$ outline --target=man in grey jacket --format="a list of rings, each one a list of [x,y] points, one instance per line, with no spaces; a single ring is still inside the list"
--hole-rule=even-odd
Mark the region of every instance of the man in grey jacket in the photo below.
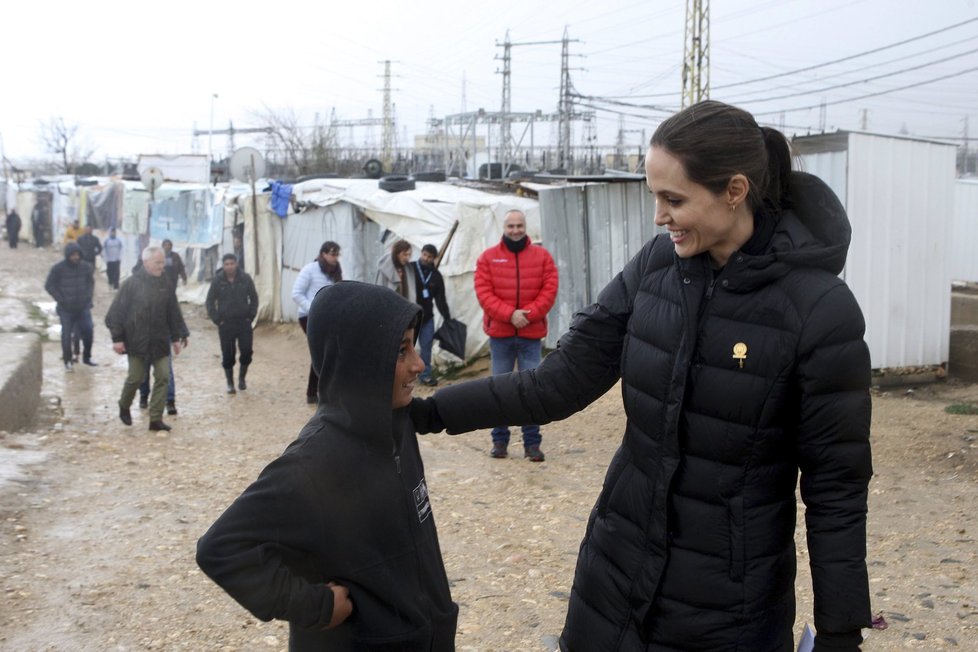
[[[168,352],[171,346],[175,356],[188,345],[189,332],[183,318],[174,289],[163,275],[165,266],[164,251],[158,247],[148,247],[141,253],[142,268],[138,268],[122,285],[115,297],[104,320],[111,333],[114,351],[128,355],[129,371],[123,387],[119,403],[121,421],[127,426],[132,424],[130,407],[136,392],[148,370],[152,366],[154,380],[149,406],[150,419],[149,430],[167,431],[172,428],[162,421],[169,375]]]

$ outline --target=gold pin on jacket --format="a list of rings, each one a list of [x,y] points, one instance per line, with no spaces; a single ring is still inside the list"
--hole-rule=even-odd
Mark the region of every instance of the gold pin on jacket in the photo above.
[[[744,363],[745,358],[746,360],[748,348],[746,344],[742,342],[737,342],[733,347],[733,353],[732,358],[739,360],[739,367],[743,369]]]

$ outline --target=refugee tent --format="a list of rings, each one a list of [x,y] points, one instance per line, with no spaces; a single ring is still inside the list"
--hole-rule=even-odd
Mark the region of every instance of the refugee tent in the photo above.
[[[505,212],[516,207],[526,213],[529,236],[538,241],[541,227],[537,200],[508,194],[499,194],[450,184],[418,182],[415,189],[393,193],[379,189],[378,181],[369,179],[312,179],[292,187],[293,205],[301,208],[282,219],[270,210],[267,193],[251,200],[250,191],[238,194],[231,201],[244,213],[244,239],[249,272],[255,279],[260,301],[259,319],[296,320],[296,307],[291,298],[291,289],[298,271],[316,257],[323,241],[332,239],[342,247],[343,279],[374,282],[379,257],[399,238],[411,242],[415,259],[424,244],[434,244],[442,253],[440,270],[446,281],[446,296],[453,317],[466,323],[468,329],[467,358],[476,354],[488,340],[482,329],[482,311],[473,291],[475,262],[484,249],[500,240]],[[447,248],[443,248],[454,226],[454,234]],[[436,310],[436,327],[442,321]]]

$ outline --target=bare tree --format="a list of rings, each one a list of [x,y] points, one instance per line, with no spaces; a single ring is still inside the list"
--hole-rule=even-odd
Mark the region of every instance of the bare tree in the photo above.
[[[85,148],[80,144],[78,134],[79,126],[75,124],[68,125],[62,116],[51,117],[47,124],[41,124],[41,139],[48,152],[60,156],[63,174],[71,174],[76,165],[86,162],[91,156],[93,151]]]
[[[264,105],[263,110],[255,116],[270,129],[270,133],[289,171],[299,176],[316,172],[324,172],[335,166],[336,139],[334,130],[326,128],[318,123],[310,127],[301,125],[298,117],[292,109],[275,110]]]

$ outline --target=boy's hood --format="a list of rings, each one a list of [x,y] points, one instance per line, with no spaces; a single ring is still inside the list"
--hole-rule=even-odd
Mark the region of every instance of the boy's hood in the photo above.
[[[75,242],[70,242],[65,245],[63,252],[64,258],[67,261],[73,253],[81,253],[81,247]]]
[[[388,288],[354,281],[343,281],[319,290],[311,305],[307,325],[307,335],[313,366],[319,376],[320,418],[344,431],[361,434],[365,437],[382,437],[385,445],[389,444],[391,435],[393,383],[397,354],[404,332],[419,323],[422,307],[406,300]]]

